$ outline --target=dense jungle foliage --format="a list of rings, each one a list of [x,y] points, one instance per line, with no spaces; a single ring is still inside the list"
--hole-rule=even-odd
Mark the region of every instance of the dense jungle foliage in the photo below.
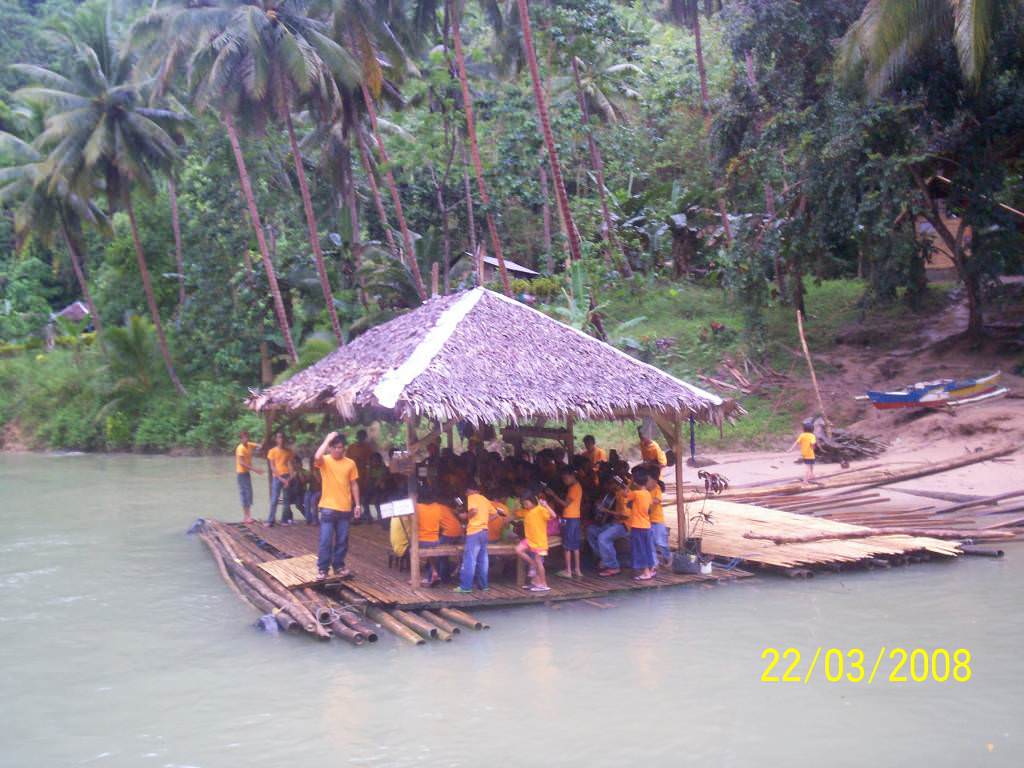
[[[309,364],[341,342],[442,292],[486,282],[677,374],[691,376],[728,353],[770,360],[774,343],[789,342],[794,307],[821,321],[812,331],[823,344],[841,319],[872,312],[915,311],[928,305],[927,273],[941,247],[971,311],[970,335],[981,337],[994,277],[1020,272],[1024,192],[1024,4],[1018,0],[803,0],[485,0],[473,4],[452,0],[121,0],[1,0],[6,27],[0,51],[0,424],[16,424],[34,445],[102,450],[221,449],[241,425],[260,425],[240,407],[244,392]],[[753,405],[750,431],[786,429],[786,413]],[[53,316],[78,299],[94,309],[93,321]],[[541,274],[525,281],[520,266]]]

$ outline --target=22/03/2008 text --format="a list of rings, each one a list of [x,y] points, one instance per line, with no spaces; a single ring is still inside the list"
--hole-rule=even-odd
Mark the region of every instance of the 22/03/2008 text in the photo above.
[[[809,683],[816,674],[831,683],[843,682],[872,684],[876,682],[903,683],[944,682],[966,683],[972,678],[970,651],[961,647],[950,651],[944,648],[928,649],[921,648],[881,647],[873,660],[869,660],[861,648],[843,649],[818,646],[807,662],[798,648],[789,647],[781,650],[773,647],[766,648],[760,657],[766,661],[760,680],[767,683]]]

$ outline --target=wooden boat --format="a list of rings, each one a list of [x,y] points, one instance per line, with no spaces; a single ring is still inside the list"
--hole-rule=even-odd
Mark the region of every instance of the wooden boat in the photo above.
[[[958,379],[943,379],[916,383],[895,391],[868,391],[866,397],[876,409],[884,410],[902,408],[945,407],[962,400],[971,399],[997,390],[1001,372],[997,371],[985,377]]]

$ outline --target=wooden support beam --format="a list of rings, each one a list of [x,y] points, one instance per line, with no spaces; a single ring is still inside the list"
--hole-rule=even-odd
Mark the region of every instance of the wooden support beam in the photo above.
[[[565,441],[567,456],[570,461],[574,454],[574,425],[575,423],[573,415],[568,415],[566,422],[566,431],[567,437]]]
[[[683,552],[688,535],[688,524],[683,497],[683,490],[682,431],[682,416],[677,415],[674,422],[674,426],[672,443],[676,458],[674,467],[677,499],[676,505],[677,513],[677,532],[679,552]]]
[[[558,427],[545,427],[521,425],[517,427],[506,427],[501,430],[502,439],[506,442],[512,443],[527,438],[533,438],[546,439],[565,443],[572,439],[572,428]]]
[[[410,584],[413,588],[417,588],[421,577],[420,570],[420,552],[418,538],[418,514],[416,510],[417,492],[417,476],[415,468],[415,463],[413,459],[412,464],[413,470],[408,477],[408,494],[413,506],[413,513],[411,517],[411,529],[409,538],[410,548]],[[410,448],[410,459],[412,456],[412,448],[417,442],[415,423],[412,417],[408,417],[406,421],[407,431],[407,441]]]

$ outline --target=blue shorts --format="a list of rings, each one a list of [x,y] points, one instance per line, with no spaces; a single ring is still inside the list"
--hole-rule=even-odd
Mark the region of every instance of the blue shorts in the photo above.
[[[632,558],[632,568],[635,570],[655,567],[656,563],[654,555],[653,538],[652,530],[648,528],[632,528],[630,532],[630,546]]]
[[[440,546],[440,541],[419,541],[419,550],[436,548]]]
[[[815,463],[815,459],[805,459],[807,458],[803,459],[803,463],[806,465],[814,465]]]
[[[241,505],[244,508],[250,508],[253,503],[253,488],[250,473],[246,472],[241,472],[236,474],[238,488]]]
[[[579,518],[563,518],[561,531],[562,545],[565,551],[575,552],[580,550],[581,546],[581,522]]]

